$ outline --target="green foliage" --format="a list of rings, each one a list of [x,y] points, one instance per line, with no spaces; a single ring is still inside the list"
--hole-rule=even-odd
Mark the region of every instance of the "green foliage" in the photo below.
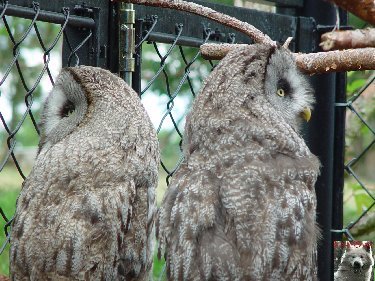
[[[153,272],[153,276],[155,281],[158,280],[162,281],[166,280],[165,263],[163,259],[158,260],[157,255],[156,253],[154,256]],[[156,251],[157,253],[157,250]]]
[[[366,81],[366,79],[361,78],[357,80],[354,80],[350,83],[348,83],[347,87],[347,91],[349,98],[352,95],[364,85]]]
[[[359,157],[362,153],[373,141],[375,136],[371,131],[361,120],[357,115],[357,112],[373,129],[375,126],[375,95],[373,85],[368,86],[359,96],[359,91],[362,90],[373,73],[373,71],[348,72],[347,93],[348,100],[356,98],[352,105],[354,110],[347,110],[346,123],[346,133],[345,142],[346,146],[345,153],[345,163],[349,163],[353,159],[359,160],[351,167],[353,171],[370,193],[375,194],[375,175],[372,171],[375,164],[375,146],[373,145],[368,149],[366,153]],[[352,175],[345,174],[344,201],[344,227],[350,223],[357,220],[374,202],[370,195],[366,192],[358,182]],[[368,231],[362,231],[360,236],[354,237],[359,240],[370,240],[375,241],[375,233],[368,228]],[[360,229],[367,229],[362,224]],[[371,210],[369,214],[374,213]],[[371,220],[366,221],[371,223]]]
[[[361,19],[354,15],[350,13],[348,13],[348,21],[349,25],[353,26],[355,28],[363,28],[369,24],[367,23]]]
[[[14,213],[15,212],[16,200],[18,196],[19,192],[19,189],[0,189],[0,205],[1,207],[4,211],[8,219],[10,219]],[[8,275],[9,273],[9,244],[8,244],[5,250],[0,256],[0,274],[3,274]],[[5,222],[1,217],[0,222],[0,246],[3,246],[2,245],[5,240],[5,235],[4,230]],[[10,230],[8,227],[8,231]]]
[[[38,84],[33,92],[33,102],[32,113],[37,121],[39,118],[40,108],[42,97],[42,86],[36,81],[44,66],[42,46],[37,37],[35,29],[33,27],[17,50],[13,51],[14,46],[4,26],[0,27],[0,68],[1,78],[7,71],[9,66],[12,61],[15,54],[19,53],[17,61],[24,80],[21,79],[16,65],[13,65],[9,74],[5,81],[1,86],[0,90],[1,94],[0,99],[1,103],[9,102],[11,115],[7,124],[10,129],[14,130],[21,119],[26,109],[25,98],[29,90],[33,88],[34,84]],[[24,146],[35,146],[38,141],[35,135],[36,131],[28,115],[28,120],[24,123],[18,136],[18,143]],[[20,40],[27,31],[31,22],[30,20],[14,17],[6,17],[8,23],[13,36],[16,41]],[[46,49],[50,46],[56,37],[59,30],[59,26],[53,24],[38,22],[37,27],[41,35],[42,40]],[[0,140],[8,136],[2,129],[0,132]],[[54,52],[59,51],[61,45],[61,39]],[[0,147],[0,155],[4,151],[5,147]]]

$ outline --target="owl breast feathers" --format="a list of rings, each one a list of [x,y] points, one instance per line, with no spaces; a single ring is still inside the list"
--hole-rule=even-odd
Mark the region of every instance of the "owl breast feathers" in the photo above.
[[[186,122],[184,141],[184,161],[174,175],[163,200],[157,223],[157,235],[160,240],[160,251],[165,253],[168,280],[316,280],[316,244],[318,233],[315,221],[316,197],[314,187],[319,171],[319,161],[309,150],[298,132],[300,121],[309,118],[308,113],[314,100],[308,82],[297,70],[293,59],[288,51],[261,45],[250,45],[233,50],[222,60],[205,81],[201,91],[194,103]]]
[[[158,143],[155,131],[136,93],[118,77],[103,69],[93,67],[83,66],[63,69],[46,101],[42,114],[40,147],[33,169],[24,183],[23,188],[17,202],[17,207],[11,231],[10,268],[12,280],[148,280],[148,274],[152,266],[153,234],[153,225],[155,209],[155,188],[157,184],[159,157]]]

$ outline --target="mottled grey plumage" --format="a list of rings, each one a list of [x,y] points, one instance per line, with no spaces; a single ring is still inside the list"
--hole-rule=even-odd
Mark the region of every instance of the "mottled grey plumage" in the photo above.
[[[174,175],[164,198],[157,222],[157,234],[160,240],[160,251],[165,252],[168,280],[316,280],[316,245],[318,233],[315,223],[316,198],[314,186],[319,170],[319,161],[309,150],[298,131],[301,115],[308,119],[308,111],[314,100],[308,82],[298,71],[290,52],[282,48],[278,49],[262,45],[243,46],[232,51],[224,58],[208,77],[195,101],[186,121],[184,143],[184,161]]]
[[[159,149],[155,131],[136,93],[120,78],[103,69],[86,66],[63,69],[46,101],[42,116],[40,148],[33,169],[25,182],[17,203],[16,213],[12,224],[10,258],[12,280],[148,280],[149,274],[152,264],[154,215],[155,211],[155,189],[157,182],[159,159]]]

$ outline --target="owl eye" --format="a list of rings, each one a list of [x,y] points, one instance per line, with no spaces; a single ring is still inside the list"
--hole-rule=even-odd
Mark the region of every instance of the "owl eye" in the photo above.
[[[73,102],[72,102],[68,100],[63,106],[60,113],[60,116],[63,118],[69,117],[74,111],[75,110],[75,106],[74,106]]]
[[[280,97],[284,97],[285,95],[285,91],[283,89],[279,89],[278,88],[277,93]]]
[[[277,82],[277,93],[280,97],[289,96],[291,93],[291,87],[289,83],[286,79],[282,78]]]

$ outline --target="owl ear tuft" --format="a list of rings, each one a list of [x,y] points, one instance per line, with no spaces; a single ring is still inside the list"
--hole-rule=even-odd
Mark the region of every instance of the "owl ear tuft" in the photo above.
[[[293,37],[288,37],[282,46],[284,48],[288,50],[289,50],[289,46],[293,39]]]

